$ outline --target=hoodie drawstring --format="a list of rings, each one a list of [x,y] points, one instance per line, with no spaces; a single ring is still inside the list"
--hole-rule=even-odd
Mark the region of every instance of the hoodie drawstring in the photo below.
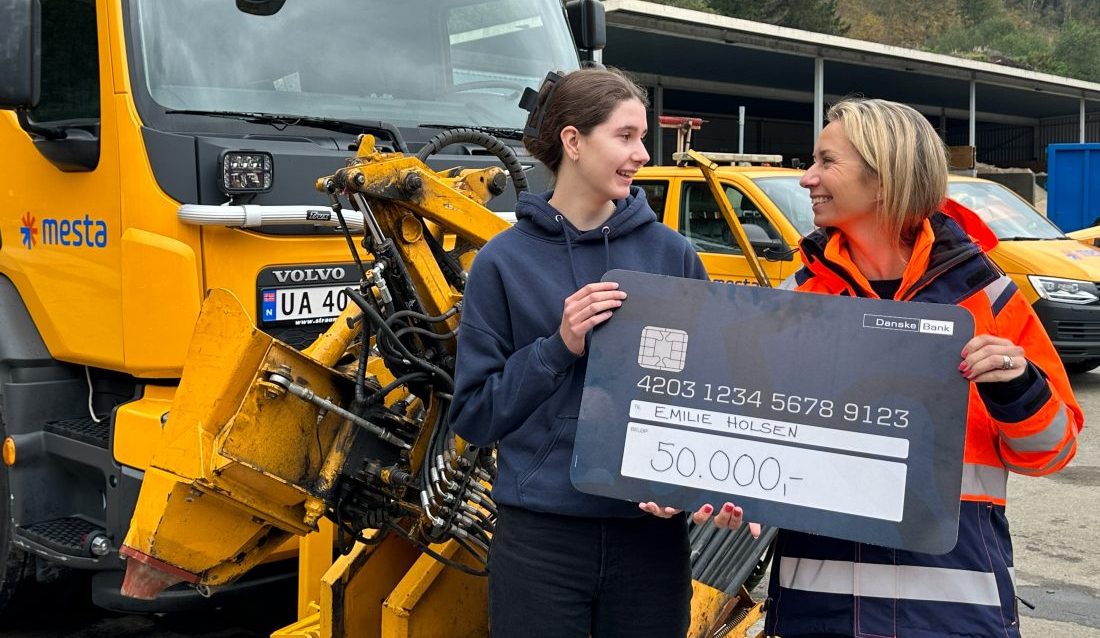
[[[581,286],[580,281],[576,268],[570,231],[564,220],[563,215],[558,214],[553,218],[560,224],[565,241],[569,258],[574,284],[578,290]],[[607,224],[601,227],[605,252],[605,273],[611,269],[610,262],[610,251],[609,238],[611,230]]]
[[[555,219],[561,225],[563,234],[567,248],[575,289],[579,289],[581,286],[574,261],[573,254],[573,249],[569,230],[564,221],[564,217],[560,214],[555,215]]]
[[[605,225],[601,229],[603,237],[605,249],[605,273],[610,270],[610,254],[609,241],[610,227]]]

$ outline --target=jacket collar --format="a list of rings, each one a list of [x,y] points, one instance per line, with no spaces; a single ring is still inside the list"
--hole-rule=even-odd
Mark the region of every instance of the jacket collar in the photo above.
[[[909,300],[957,265],[983,253],[981,248],[973,242],[956,222],[945,214],[937,212],[923,221],[916,238],[911,258],[905,269],[896,299]],[[852,261],[845,236],[835,229],[819,229],[802,240],[800,248],[805,266],[831,292],[848,294],[854,296],[877,298],[868,281]]]

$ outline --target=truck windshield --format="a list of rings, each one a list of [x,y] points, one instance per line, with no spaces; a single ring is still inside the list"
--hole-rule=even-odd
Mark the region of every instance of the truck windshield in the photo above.
[[[253,15],[240,11],[232,0],[188,0],[184,2],[133,0],[131,23],[136,60],[149,97],[166,110],[233,111],[274,113],[352,120],[380,120],[399,126],[438,124],[523,128],[526,113],[516,106],[524,87],[536,87],[549,70],[574,70],[579,64],[558,0],[289,0],[273,15]]]
[[[982,220],[986,223],[1000,240],[1024,240],[1065,239],[1061,230],[1007,188],[997,183],[969,182],[950,182],[948,189],[949,197],[975,211]]]
[[[752,180],[780,210],[801,235],[805,236],[815,230],[812,206],[808,191],[799,184],[799,176],[775,177],[759,178]]]

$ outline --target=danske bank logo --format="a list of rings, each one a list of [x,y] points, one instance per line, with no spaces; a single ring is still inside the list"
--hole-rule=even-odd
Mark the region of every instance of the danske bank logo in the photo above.
[[[22,243],[29,251],[40,241],[45,245],[57,245],[75,247],[105,248],[108,240],[107,225],[105,221],[92,218],[86,214],[81,218],[63,218],[43,217],[39,226],[37,218],[28,212],[22,218],[21,233]]]
[[[950,321],[943,321],[926,319],[863,314],[863,327],[872,328],[905,331],[949,336],[953,334],[954,323]]]

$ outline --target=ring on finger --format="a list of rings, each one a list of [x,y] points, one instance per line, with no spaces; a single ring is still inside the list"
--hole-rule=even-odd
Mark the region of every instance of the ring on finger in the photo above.
[[[1007,370],[1014,369],[1015,365],[1011,357],[1007,355],[1002,355],[1003,358],[1001,368],[1003,370]]]

